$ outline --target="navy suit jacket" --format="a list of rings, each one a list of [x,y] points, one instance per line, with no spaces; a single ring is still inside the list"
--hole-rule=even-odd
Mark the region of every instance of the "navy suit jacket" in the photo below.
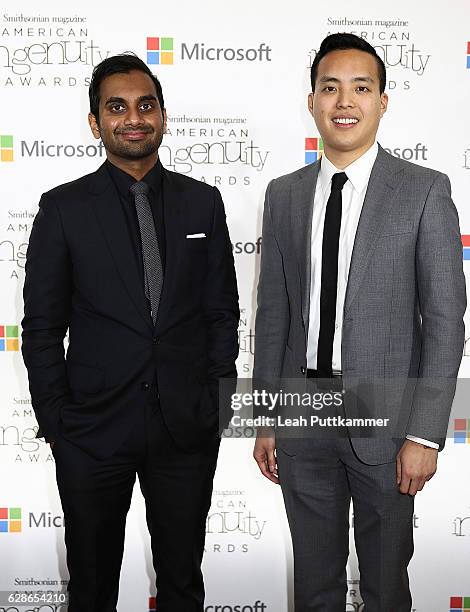
[[[96,457],[108,457],[121,444],[150,393],[158,396],[166,425],[177,444],[185,448],[197,448],[218,430],[218,379],[236,377],[235,361],[238,353],[237,330],[239,316],[237,288],[232,251],[221,196],[217,189],[179,174],[164,170],[162,183],[165,209],[166,269],[157,323],[153,326],[119,197],[104,164],[96,172],[54,189],[42,196],[31,234],[26,263],[22,352],[28,372],[32,402],[40,428],[39,434],[52,441],[60,434]],[[68,329],[69,344],[66,356],[63,342]],[[186,238],[192,234],[206,234],[203,238]]]

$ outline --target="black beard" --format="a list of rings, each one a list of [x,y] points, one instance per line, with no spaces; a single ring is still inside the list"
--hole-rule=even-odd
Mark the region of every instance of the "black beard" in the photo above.
[[[112,154],[125,159],[139,159],[147,157],[158,151],[158,145],[154,142],[147,142],[143,143],[121,144],[109,147],[104,143],[106,149]]]
[[[162,140],[163,134],[158,135],[154,134],[155,137],[151,140],[147,140],[143,142],[123,142],[116,140],[105,138],[102,137],[102,141],[106,151],[108,151],[112,154],[123,159],[133,160],[145,158],[157,152]]]

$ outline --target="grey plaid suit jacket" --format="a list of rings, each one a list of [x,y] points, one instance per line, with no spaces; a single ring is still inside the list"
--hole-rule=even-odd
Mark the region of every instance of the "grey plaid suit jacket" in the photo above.
[[[393,432],[366,435],[351,433],[351,440],[358,457],[366,463],[377,464],[393,461],[406,433],[434,441],[443,446],[464,342],[463,314],[467,305],[458,214],[451,198],[450,185],[447,175],[392,157],[380,147],[373,167],[355,239],[346,294],[342,335],[342,365],[346,416],[393,416]],[[320,166],[319,162],[272,181],[267,188],[263,220],[263,236],[256,320],[254,379],[280,386],[283,379],[305,379],[311,272],[310,262],[312,214],[316,182]]]

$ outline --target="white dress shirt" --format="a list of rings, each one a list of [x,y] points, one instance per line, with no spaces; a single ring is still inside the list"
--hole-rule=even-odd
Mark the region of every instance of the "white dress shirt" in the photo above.
[[[334,174],[344,171],[348,178],[342,190],[342,215],[339,241],[336,315],[332,363],[334,373],[341,373],[341,344],[344,303],[351,259],[357,229],[371,172],[378,153],[378,146],[376,141],[362,156],[342,170],[337,168],[323,155],[316,185],[312,218],[311,249],[311,283],[309,325],[307,348],[307,368],[317,370],[317,354],[320,323],[320,306],[323,230],[327,203],[331,190],[331,180]],[[407,439],[438,449],[438,444],[408,434]]]

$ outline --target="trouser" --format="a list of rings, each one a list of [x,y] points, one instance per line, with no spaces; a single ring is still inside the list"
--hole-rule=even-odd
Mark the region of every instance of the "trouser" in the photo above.
[[[349,509],[352,498],[354,513],[354,534],[360,573],[360,591],[365,605],[364,612],[410,612],[411,604],[407,568],[413,552],[413,497],[399,493],[396,483],[396,471],[395,462],[382,465],[366,465],[358,459],[347,436],[338,435],[329,439],[309,438],[281,441],[277,448],[278,471],[293,542],[294,566],[295,612],[345,612],[347,591],[346,568],[349,551]]]
[[[213,479],[218,455],[219,441],[216,437],[198,452],[185,453],[175,445],[163,421],[159,407],[148,405],[136,418],[135,426],[122,446],[110,457],[103,460],[95,459],[61,436],[55,442],[53,451],[56,462],[57,481],[64,514],[67,561],[70,576],[69,591],[69,612],[116,612],[126,519],[137,473],[146,505],[146,518],[150,534],[156,580],[158,612],[203,612],[204,588],[201,566],[205,536],[205,521],[210,505]]]

